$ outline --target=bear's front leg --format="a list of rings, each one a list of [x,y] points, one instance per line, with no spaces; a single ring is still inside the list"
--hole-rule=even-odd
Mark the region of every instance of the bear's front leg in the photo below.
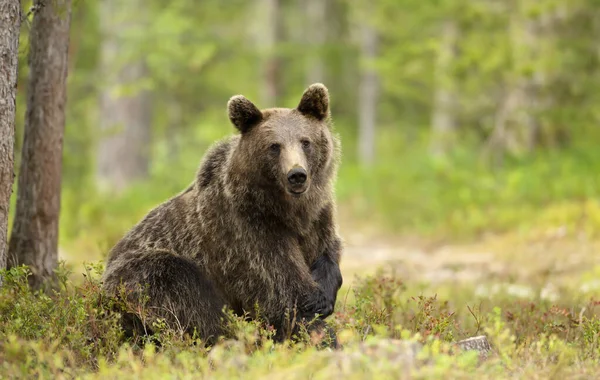
[[[326,251],[320,256],[316,260],[310,268],[313,279],[319,285],[320,291],[310,297],[306,304],[302,306],[301,313],[310,315],[319,314],[320,319],[325,319],[333,313],[337,297],[337,293],[343,282],[342,276],[338,261],[335,260],[334,257],[339,257],[340,242],[336,241],[331,248]]]

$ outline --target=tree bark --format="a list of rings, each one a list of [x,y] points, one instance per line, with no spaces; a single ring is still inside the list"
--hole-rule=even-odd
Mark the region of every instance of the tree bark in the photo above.
[[[376,31],[369,25],[363,24],[361,31],[361,49],[363,61],[368,65],[362,68],[359,86],[359,139],[358,143],[360,163],[365,166],[371,166],[375,159],[375,143],[376,117],[379,87],[377,73],[370,65],[376,57],[377,51],[378,37]]]
[[[129,32],[144,25],[143,17],[138,11],[143,5],[134,6],[131,2],[124,10],[125,4],[114,0],[102,0],[101,5],[101,29],[103,37],[101,52],[101,73],[104,85],[100,101],[100,139],[97,150],[97,163],[96,174],[97,184],[100,189],[118,193],[126,188],[133,182],[147,178],[149,173],[152,114],[151,95],[148,89],[136,88],[147,75],[147,68],[144,59],[138,58],[128,62],[119,62],[134,49],[134,41],[128,40]],[[123,92],[125,86],[131,86],[132,90]],[[135,16],[135,18],[123,17],[128,14]]]
[[[8,220],[10,200],[14,178],[14,138],[16,107],[16,93],[18,66],[19,33],[21,16],[20,0],[0,0],[0,270],[5,269],[7,265],[8,249],[7,239],[8,235]],[[3,280],[0,276],[0,286]]]
[[[45,280],[53,277],[58,258],[58,224],[59,220],[63,138],[65,122],[66,88],[68,61],[69,34],[71,14],[71,0],[55,0],[47,2],[35,13],[30,33],[29,67],[30,67],[24,138],[18,184],[16,212],[9,247],[9,266],[24,264],[29,265],[32,275],[29,280],[31,286],[38,289]]]
[[[458,33],[456,23],[450,20],[446,20],[442,26],[442,34],[437,56],[435,74],[435,87],[432,118],[432,137],[430,150],[433,157],[438,157],[446,155],[451,146],[452,140],[456,132],[456,106],[457,106],[455,89],[452,82],[452,75],[450,68],[455,57],[455,51]]]

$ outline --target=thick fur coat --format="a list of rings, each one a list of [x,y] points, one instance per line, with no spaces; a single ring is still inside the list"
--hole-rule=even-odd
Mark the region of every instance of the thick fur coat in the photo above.
[[[305,91],[297,108],[291,109],[277,108],[260,111],[251,101],[240,95],[232,97],[228,104],[229,119],[240,132],[213,145],[206,154],[200,166],[195,182],[186,190],[155,208],[123,237],[110,252],[103,280],[104,288],[110,293],[117,294],[121,288],[131,292],[130,300],[138,299],[140,291],[146,291],[150,313],[185,331],[197,330],[201,338],[209,340],[223,334],[222,311],[225,305],[239,315],[248,311],[252,317],[257,305],[262,317],[275,326],[279,336],[286,336],[286,312],[296,316],[296,320],[311,319],[317,313],[322,319],[331,314],[342,279],[339,268],[341,242],[336,229],[333,187],[340,154],[339,141],[332,131],[328,90],[321,84],[313,84]]]

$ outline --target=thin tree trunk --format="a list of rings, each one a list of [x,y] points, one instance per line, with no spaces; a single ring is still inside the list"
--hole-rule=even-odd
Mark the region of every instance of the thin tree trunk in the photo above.
[[[53,277],[58,258],[58,229],[60,202],[63,138],[65,122],[66,88],[68,65],[69,34],[71,14],[71,0],[56,0],[46,2],[34,16],[30,36],[29,64],[30,68],[24,139],[18,185],[16,212],[9,247],[9,266],[24,264],[28,265],[33,274],[29,280],[32,287],[38,288],[44,280]]]
[[[0,270],[5,269],[7,265],[8,249],[7,241],[8,235],[8,220],[10,200],[14,178],[14,139],[16,104],[16,93],[18,66],[19,31],[21,16],[20,0],[0,0]],[[0,286],[3,280],[0,276]]]
[[[258,13],[263,15],[263,22],[260,26],[261,32],[258,37],[259,39],[258,43],[264,46],[262,69],[263,83],[262,90],[263,88],[262,101],[263,107],[275,107],[281,96],[281,63],[277,53],[277,46],[281,38],[282,21],[281,10],[281,5],[279,0],[260,0],[261,8]]]
[[[147,68],[144,60],[140,58],[133,62],[119,62],[129,49],[133,49],[134,45],[126,38],[131,29],[139,28],[143,21],[122,16],[131,8],[131,3],[123,10],[123,4],[114,0],[102,0],[101,5],[101,28],[103,35],[101,51],[101,72],[105,86],[101,95],[100,106],[100,127],[101,135],[97,151],[97,166],[96,177],[99,188],[116,192],[120,192],[133,182],[147,178],[149,173],[152,113],[150,92],[144,88],[122,93],[123,86],[137,86],[147,75]],[[130,14],[143,18],[134,10],[138,7],[134,7]],[[144,6],[139,4],[140,10]]]
[[[308,0],[301,2],[305,8],[305,37],[310,48],[307,60],[306,75],[306,86],[318,82],[325,82],[325,69],[322,54],[323,47],[326,41],[328,24],[327,19],[327,10],[328,0]]]
[[[509,132],[509,120],[517,107],[520,100],[521,93],[509,85],[494,116],[494,128],[485,146],[484,154],[489,157],[493,166],[499,168],[503,166],[504,158],[507,147],[515,143],[511,141],[512,136]]]
[[[370,25],[362,25],[361,36],[362,41],[361,46],[362,57],[367,66],[362,68],[359,86],[359,139],[358,143],[360,163],[365,166],[371,166],[375,159],[375,144],[376,118],[378,95],[379,90],[377,72],[370,66],[376,57],[378,38],[375,30]]]
[[[435,77],[435,88],[432,118],[431,154],[438,157],[447,154],[456,131],[456,109],[457,105],[456,98],[455,89],[452,82],[452,75],[450,68],[455,57],[455,51],[458,33],[456,24],[452,20],[448,20],[443,23],[442,30],[441,43],[438,51],[436,64]]]
[[[537,146],[540,126],[538,120],[539,104],[540,104],[538,96],[541,85],[543,81],[543,72],[539,70],[535,70],[530,76],[520,75],[520,90],[522,93],[522,103],[517,117],[521,128],[522,149],[531,151]],[[541,42],[538,34],[538,30],[540,26],[538,20],[532,20],[530,16],[526,16],[522,15],[520,23],[521,35],[513,35],[513,44],[518,46],[517,48],[521,52],[516,54],[516,58],[524,63],[517,62],[526,65],[535,60],[540,53],[538,44]],[[523,6],[530,5],[526,2]],[[525,10],[521,13],[527,13]]]
[[[500,102],[505,105],[498,108],[495,127],[491,134],[488,146],[496,161],[501,162],[503,154],[518,154],[533,150],[539,141],[540,126],[537,115],[541,104],[539,95],[540,89],[544,82],[544,73],[534,65],[537,58],[540,54],[540,45],[544,42],[539,33],[539,21],[529,14],[528,8],[535,5],[535,3],[523,0],[519,2],[515,2],[510,15],[509,34],[511,45],[511,55],[513,66],[513,76],[507,84],[508,88],[505,94],[506,98]],[[533,72],[529,74],[523,74],[525,67],[529,72],[533,68]]]

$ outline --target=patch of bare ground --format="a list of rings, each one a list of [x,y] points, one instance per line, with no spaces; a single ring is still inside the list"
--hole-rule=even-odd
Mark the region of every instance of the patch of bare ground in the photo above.
[[[434,284],[442,282],[477,282],[482,280],[518,283],[526,283],[532,286],[543,286],[549,282],[558,287],[571,282],[600,264],[600,241],[565,233],[561,228],[540,233],[523,236],[518,234],[491,235],[469,243],[454,243],[434,242],[420,239],[385,236],[372,232],[358,232],[345,229],[341,230],[345,245],[342,267],[345,279],[351,281],[355,275],[373,274],[378,268],[393,269],[396,273],[407,281],[422,281]]]

